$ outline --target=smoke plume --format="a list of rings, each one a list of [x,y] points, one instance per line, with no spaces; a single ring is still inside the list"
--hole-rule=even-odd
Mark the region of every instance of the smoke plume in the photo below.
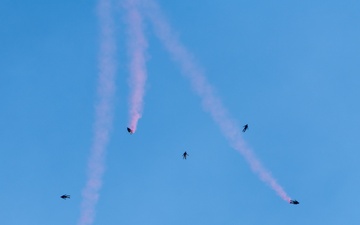
[[[115,91],[114,83],[116,70],[115,56],[116,46],[113,34],[113,22],[111,14],[111,5],[110,0],[100,0],[97,9],[100,25],[100,42],[99,65],[98,85],[97,89],[98,95],[98,99],[95,108],[96,112],[94,126],[94,135],[88,164],[87,181],[82,193],[81,215],[78,224],[81,225],[88,225],[93,223],[95,215],[95,207],[99,198],[99,191],[102,186],[102,177],[105,169],[104,165],[106,149],[109,139],[109,135],[112,128],[113,118],[113,102]]]
[[[147,43],[146,39],[144,35],[143,28],[142,16],[138,9],[139,0],[126,0],[125,5],[127,12],[127,17],[126,19],[128,27],[128,44],[129,54],[131,59],[130,66],[130,75],[131,73],[130,82],[131,94],[129,104],[130,104],[129,119],[129,128],[134,132],[136,131],[138,122],[142,115],[143,107],[143,102],[145,91],[145,84],[147,76],[146,67],[146,61],[145,54],[147,47]]]
[[[203,72],[199,66],[194,63],[194,58],[178,39],[174,34],[174,32],[166,20],[156,2],[152,0],[144,0],[144,11],[151,21],[154,27],[156,34],[172,57],[180,66],[184,75],[189,79],[194,90],[200,97],[204,108],[211,116],[229,142],[231,146],[239,152],[246,160],[249,164],[253,172],[258,175],[261,180],[267,184],[283,199],[289,202],[290,198],[281,186],[277,182],[268,170],[267,171],[251,150],[246,144],[241,135],[241,131],[224,106],[220,98],[216,95],[212,86],[207,80]]]

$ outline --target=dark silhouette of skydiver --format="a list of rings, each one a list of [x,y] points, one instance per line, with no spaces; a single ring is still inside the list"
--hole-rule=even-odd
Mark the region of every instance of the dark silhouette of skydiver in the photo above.
[[[189,154],[185,151],[183,154],[183,159],[185,159],[186,161],[186,159],[188,155]]]
[[[248,128],[248,124],[247,124],[242,127],[244,127],[242,131],[243,132],[245,132]]]
[[[70,195],[65,194],[59,197],[63,199],[65,199],[63,200],[70,199]]]
[[[296,205],[300,203],[296,200],[290,200],[290,204],[293,204]]]
[[[127,127],[127,131],[131,134],[135,133],[134,132],[131,128]]]

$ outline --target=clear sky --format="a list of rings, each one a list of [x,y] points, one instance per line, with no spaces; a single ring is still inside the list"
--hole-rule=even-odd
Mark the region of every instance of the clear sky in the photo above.
[[[145,20],[145,34],[148,39],[147,60],[148,79],[145,87],[144,110],[135,135],[127,134],[130,87],[129,82],[129,62],[124,8],[121,0],[113,2],[113,14],[116,27],[117,63],[114,123],[106,153],[106,169],[93,225],[195,225],[326,224],[360,224],[358,208],[360,183],[359,148],[360,107],[358,102],[360,95],[360,1],[256,1],[236,0],[218,1],[196,0],[173,1],[157,0],[181,41],[194,56],[196,64],[201,67],[239,127],[249,123],[249,130],[242,136],[259,159],[291,197],[300,201],[300,205],[294,206],[285,202],[253,173],[242,156],[231,147],[209,115],[203,109],[201,101],[155,34],[149,21]],[[97,1],[1,0],[0,5],[0,126],[1,153],[0,162],[0,223],[6,225],[53,225],[76,224],[80,216],[81,194],[86,182],[87,166],[94,134],[95,107],[97,96],[98,60],[100,40],[99,19],[96,13]],[[58,197],[63,194],[70,194],[72,199],[64,201]],[[189,154],[188,160],[183,160],[181,154],[186,150]]]

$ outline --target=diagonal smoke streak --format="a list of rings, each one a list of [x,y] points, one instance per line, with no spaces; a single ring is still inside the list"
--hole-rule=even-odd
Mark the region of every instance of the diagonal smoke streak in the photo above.
[[[175,61],[180,64],[184,74],[191,82],[192,86],[195,91],[201,98],[203,106],[210,114],[213,119],[220,128],[221,131],[228,140],[233,148],[240,152],[249,164],[254,173],[258,175],[260,179],[271,187],[280,197],[286,201],[290,201],[290,198],[284,190],[264,167],[254,154],[248,146],[247,148],[245,141],[242,139],[240,130],[223,105],[220,98],[215,93],[212,87],[204,75],[202,70],[195,64],[192,56],[176,37],[173,31],[163,15],[157,3],[153,0],[143,0],[146,15],[149,17],[154,27],[156,34],[163,43]]]
[[[113,34],[113,22],[111,14],[111,5],[110,0],[99,0],[97,8],[98,15],[100,22],[100,30],[101,34],[100,38],[99,69],[98,85],[97,89],[98,95],[98,99],[96,105],[96,111],[94,127],[94,136],[88,163],[87,182],[82,192],[81,214],[78,223],[80,225],[87,225],[93,223],[95,215],[95,207],[98,201],[99,195],[99,191],[102,185],[102,178],[105,168],[104,168],[106,148],[109,140],[109,134],[112,128],[113,118],[113,103],[115,91],[114,83],[116,70],[115,56],[116,46]]]
[[[131,59],[130,66],[130,73],[131,75],[130,80],[131,94],[129,104],[130,102],[129,121],[129,126],[134,133],[137,127],[138,121],[141,118],[143,109],[143,100],[145,93],[145,84],[147,76],[146,67],[146,63],[145,52],[147,48],[147,43],[146,39],[144,35],[143,28],[142,16],[138,9],[139,0],[127,0],[125,3],[125,7],[127,11],[127,16],[126,20],[128,25],[128,42],[129,54]]]

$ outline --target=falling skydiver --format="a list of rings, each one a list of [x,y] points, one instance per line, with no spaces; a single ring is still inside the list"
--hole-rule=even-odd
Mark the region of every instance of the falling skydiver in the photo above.
[[[248,124],[247,124],[242,127],[244,127],[242,131],[243,132],[245,132],[248,128]]]
[[[63,200],[70,199],[70,195],[65,194],[59,197],[63,199],[65,199]]]
[[[290,202],[288,203],[296,205],[300,203],[296,200],[290,200]]]
[[[183,154],[183,159],[185,159],[186,161],[186,159],[188,155],[189,154],[185,151]]]
[[[133,134],[134,133],[132,129],[128,127],[127,126],[127,131],[131,134]]]

